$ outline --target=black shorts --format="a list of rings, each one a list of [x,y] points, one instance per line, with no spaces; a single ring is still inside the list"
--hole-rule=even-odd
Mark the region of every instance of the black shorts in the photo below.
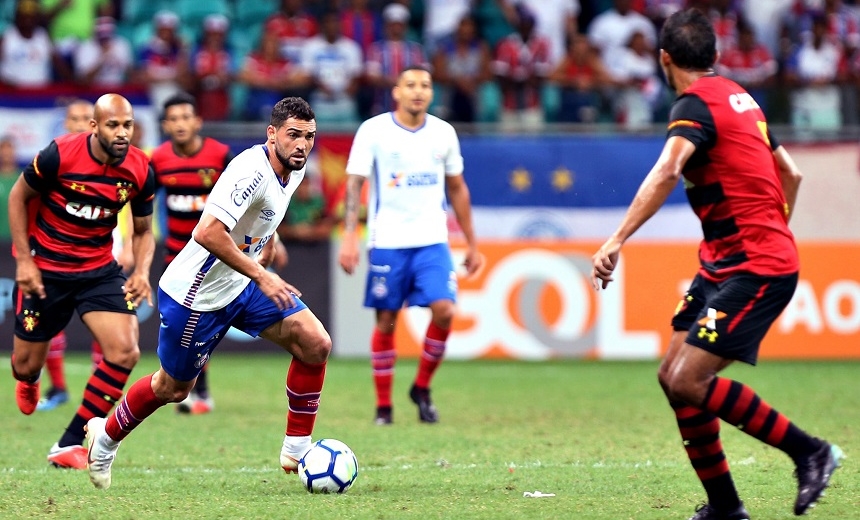
[[[42,271],[42,278],[47,298],[27,297],[20,293],[16,284],[13,290],[13,298],[16,314],[15,333],[17,337],[26,341],[37,342],[48,341],[66,327],[75,311],[81,316],[89,311],[106,311],[127,314],[137,314],[132,302],[126,302],[123,287],[127,279],[119,265],[114,261],[105,267],[83,273],[63,273]]]
[[[708,281],[699,274],[695,277],[672,319],[672,325],[675,331],[689,331],[686,342],[721,357],[756,364],[760,343],[770,327],[791,300],[798,282],[798,273],[790,275],[771,277],[748,274],[736,275],[722,282],[716,283]]]

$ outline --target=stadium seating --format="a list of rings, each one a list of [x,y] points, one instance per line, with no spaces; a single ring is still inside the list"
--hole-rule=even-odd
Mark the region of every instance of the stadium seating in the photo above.
[[[280,4],[279,0],[235,0],[234,15],[234,26],[240,26],[245,27],[262,23],[267,17],[278,10]]]

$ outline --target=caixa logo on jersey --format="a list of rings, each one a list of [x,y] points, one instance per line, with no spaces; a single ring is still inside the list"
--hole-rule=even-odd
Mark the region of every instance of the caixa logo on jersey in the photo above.
[[[265,245],[270,239],[272,235],[264,237],[251,237],[246,235],[244,239],[244,244],[237,244],[240,250],[244,253],[256,253],[262,250]]]
[[[238,207],[245,203],[263,182],[264,176],[262,172],[257,171],[253,177],[242,179],[236,183],[234,189],[231,194],[231,199],[236,206]]]
[[[75,217],[87,220],[99,220],[113,217],[116,213],[115,211],[109,208],[76,202],[70,202],[66,204],[66,211]]]
[[[408,175],[401,172],[395,172],[390,174],[389,187],[397,187],[406,186],[410,187],[419,186],[431,186],[439,184],[439,176],[437,173],[429,172],[420,172],[408,174]]]

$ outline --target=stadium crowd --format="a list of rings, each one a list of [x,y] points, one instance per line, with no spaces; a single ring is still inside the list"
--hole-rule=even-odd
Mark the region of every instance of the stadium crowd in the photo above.
[[[202,117],[210,121],[262,121],[267,110],[284,95],[302,95],[310,101],[321,123],[354,124],[391,108],[389,91],[398,73],[408,65],[425,64],[434,68],[436,96],[432,112],[453,122],[497,122],[504,128],[535,129],[547,122],[614,122],[631,129],[665,120],[673,96],[664,85],[656,58],[656,36],[664,19],[683,7],[699,7],[709,15],[718,33],[720,56],[717,71],[746,87],[773,121],[805,129],[836,129],[860,122],[857,88],[860,83],[860,2],[850,0],[381,0],[8,0],[0,10],[0,93],[71,85],[90,93],[93,99],[108,90],[131,86],[147,90],[153,107],[181,89],[195,94]]]

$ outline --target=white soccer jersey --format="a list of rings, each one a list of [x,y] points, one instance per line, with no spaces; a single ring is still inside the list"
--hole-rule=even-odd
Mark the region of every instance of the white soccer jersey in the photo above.
[[[203,213],[212,215],[227,226],[237,247],[253,259],[258,258],[265,244],[272,236],[285,215],[291,196],[304,177],[305,168],[292,173],[286,186],[282,186],[269,161],[266,145],[256,145],[236,156],[228,165],[208,196]],[[160,280],[159,287],[178,303],[197,311],[211,311],[221,309],[233,301],[250,283],[250,279],[222,262],[192,238],[169,265]]]
[[[448,242],[445,177],[461,175],[463,171],[463,161],[456,132],[450,124],[428,113],[424,126],[414,131],[401,126],[394,120],[394,114],[389,112],[368,119],[358,129],[351,148],[346,169],[347,173],[369,177],[371,181],[368,209],[368,247],[391,249],[417,247]]]

